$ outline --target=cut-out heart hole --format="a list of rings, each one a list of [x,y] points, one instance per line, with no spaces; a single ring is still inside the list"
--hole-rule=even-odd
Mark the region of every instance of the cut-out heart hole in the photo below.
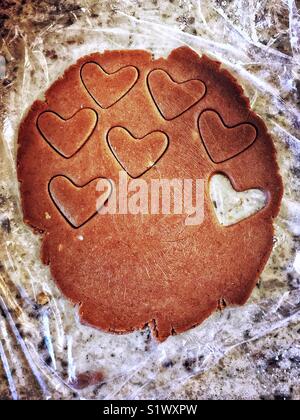
[[[49,111],[44,112],[39,116],[37,124],[39,130],[42,136],[53,149],[62,156],[66,158],[70,158],[76,154],[81,149],[91,136],[95,129],[98,119],[97,113],[91,109],[86,108],[79,111],[69,119],[64,119],[56,113]]]
[[[87,91],[98,105],[102,108],[105,109],[109,108],[115,104],[129,92],[137,82],[139,75],[138,70],[132,66],[128,66],[121,69],[114,73],[107,73],[99,64],[92,62],[84,64],[81,70],[81,79]]]
[[[214,163],[222,163],[237,156],[249,148],[255,141],[257,137],[257,131],[256,127],[249,123],[242,123],[232,127],[227,126],[217,112],[211,110],[207,110],[202,113],[199,119],[199,129],[202,140],[209,156]]]
[[[79,186],[72,182],[69,178],[62,176],[56,176],[50,181],[49,188],[50,196],[58,210],[72,227],[77,228],[82,226],[92,219],[103,206],[109,198],[112,192],[112,184],[108,179],[98,178],[91,181],[83,186]],[[100,197],[97,191],[97,185],[100,180],[105,183],[107,187]]]
[[[143,175],[159,161],[168,148],[169,140],[166,134],[160,131],[151,133],[140,139],[133,137],[129,131],[121,127],[116,127],[111,129],[108,135],[108,144],[112,152],[117,160],[130,177],[137,178]]]
[[[206,95],[206,86],[201,80],[190,80],[179,83],[173,80],[169,74],[162,70],[154,70],[149,74],[148,79],[149,90],[158,109],[162,115],[167,120],[171,120],[177,118],[201,100]]]
[[[256,189],[252,189],[238,193],[233,187],[229,179],[225,176],[221,174],[215,174],[210,181],[210,195],[219,223],[223,226],[231,226],[257,213],[265,207],[267,203],[267,195],[263,191]]]

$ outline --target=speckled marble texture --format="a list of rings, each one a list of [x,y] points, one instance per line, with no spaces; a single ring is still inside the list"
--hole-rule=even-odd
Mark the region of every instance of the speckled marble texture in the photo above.
[[[300,41],[299,1],[223,0],[206,1],[188,0],[114,0],[110,1],[0,0],[0,54],[6,58],[6,72],[0,83],[0,325],[0,399],[61,399],[100,398],[133,399],[154,398],[207,399],[300,399],[300,194],[300,150],[299,143],[300,117]],[[123,336],[110,336],[79,324],[75,308],[68,304],[53,284],[47,268],[41,265],[38,258],[39,240],[22,224],[14,166],[16,131],[22,115],[33,101],[77,58],[98,48],[151,48],[154,54],[161,55],[184,43],[221,60],[241,81],[255,111],[263,116],[274,136],[285,187],[285,196],[280,216],[277,221],[274,252],[257,288],[245,308],[228,308],[210,318],[205,324],[186,334],[172,338],[159,347],[152,341],[148,330]]]

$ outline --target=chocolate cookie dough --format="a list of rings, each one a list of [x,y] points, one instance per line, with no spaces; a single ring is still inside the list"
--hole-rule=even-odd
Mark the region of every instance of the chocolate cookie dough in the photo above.
[[[273,221],[279,210],[283,189],[273,142],[263,121],[251,111],[249,102],[235,79],[216,62],[205,56],[200,57],[186,46],[173,51],[167,59],[154,60],[149,51],[109,51],[90,55],[79,60],[46,92],[45,101],[35,101],[20,127],[17,165],[25,221],[43,236],[42,261],[50,266],[53,277],[64,295],[79,306],[81,321],[106,331],[124,333],[151,325],[154,335],[160,340],[198,325],[213,312],[224,305],[240,305],[246,302],[271,253],[273,241]],[[118,185],[119,171],[124,171],[127,180],[144,180],[149,187],[153,179],[200,179],[205,180],[204,221],[197,225],[186,225],[186,214],[115,214],[97,212],[96,205],[103,210],[114,187]],[[267,205],[256,214],[229,227],[219,225],[209,193],[209,180],[217,172],[229,178],[235,190],[262,189],[267,197]],[[98,180],[107,182],[99,204]]]

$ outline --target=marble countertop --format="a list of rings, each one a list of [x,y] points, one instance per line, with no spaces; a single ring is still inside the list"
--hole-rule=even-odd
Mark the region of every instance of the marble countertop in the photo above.
[[[11,322],[11,313],[15,319],[19,317],[18,310],[27,312],[32,325],[42,325],[43,332],[49,327],[46,312],[52,304],[40,289],[34,294],[37,304],[23,295],[18,287],[15,293],[13,311],[0,308],[0,399],[20,398],[25,399],[39,399],[47,397],[67,399],[115,397],[124,398],[216,399],[255,399],[300,400],[300,305],[300,272],[290,266],[293,262],[289,253],[299,249],[299,234],[294,232],[290,248],[277,249],[262,281],[261,288],[256,291],[253,306],[260,307],[253,315],[250,330],[244,330],[241,339],[235,341],[212,362],[207,357],[207,367],[200,363],[192,356],[165,358],[159,371],[147,376],[147,381],[142,375],[117,392],[111,388],[105,391],[106,383],[85,373],[76,384],[68,382],[73,368],[68,354],[67,363],[63,355],[54,359],[49,347],[46,333],[37,346],[38,352],[45,355],[43,361],[49,369],[42,379],[34,370],[34,352],[25,352],[23,346],[36,339],[34,331],[17,322]],[[56,77],[55,66],[62,47],[66,53],[74,44],[83,45],[76,53],[84,52],[84,40],[78,38],[78,30],[72,39],[70,35],[72,28],[111,28],[120,27],[124,13],[132,18],[145,20],[151,25],[168,25],[188,36],[214,40],[209,31],[219,18],[226,21],[223,34],[225,39],[231,40],[235,32],[243,31],[243,38],[254,45],[266,46],[279,54],[279,59],[286,60],[285,70],[294,72],[293,84],[284,93],[283,100],[300,111],[300,93],[299,52],[291,39],[300,39],[300,33],[290,34],[291,15],[296,19],[300,1],[295,1],[294,16],[281,1],[264,2],[264,7],[258,2],[246,2],[252,9],[247,18],[242,16],[238,1],[232,0],[199,1],[195,0],[112,0],[108,1],[84,0],[69,1],[47,0],[2,0],[0,7],[0,53],[5,57],[7,64],[5,77],[1,79],[0,98],[1,124],[5,124],[8,110],[6,99],[14,100],[12,94],[24,72],[25,68],[36,62],[44,70],[45,81],[40,86],[47,85],[51,79],[48,72]],[[269,328],[261,326],[265,310],[257,305],[257,300],[264,299],[269,293],[276,294],[276,287],[279,293],[292,293],[295,303],[291,310],[291,301],[281,308],[281,318]],[[60,342],[59,330],[55,334],[55,352],[63,354],[73,349],[72,358],[76,360],[76,351],[70,342],[70,336],[74,340],[71,324],[65,325],[66,337]],[[6,250],[11,248],[11,232],[18,232],[18,221],[9,216],[1,219],[1,239],[6,243]],[[13,289],[12,277],[19,286],[15,268],[14,277],[5,264],[3,254],[0,253],[0,296],[4,286]],[[0,204],[2,214],[13,215],[17,204],[0,183]],[[153,350],[147,331],[133,336],[131,343],[135,343],[138,356]],[[69,30],[66,44],[55,47],[55,27]],[[105,363],[113,367],[121,363],[121,356],[111,349],[109,356],[103,350]],[[90,331],[80,330],[76,336],[88,346],[93,339]],[[168,378],[179,378],[179,370],[185,379],[172,386],[158,386]],[[300,123],[297,117],[292,127],[283,126],[296,138]],[[62,389],[54,387],[57,371],[67,373],[59,382]],[[25,97],[28,103],[38,95],[34,90]],[[299,181],[299,168],[296,164],[291,167],[294,174]],[[1,168],[0,177],[8,179],[12,175]],[[138,44],[136,40],[128,36],[127,47]],[[283,270],[279,270],[275,257],[281,257]],[[56,305],[61,304],[58,290],[54,292]],[[40,276],[47,279],[48,274],[40,269],[36,269]],[[297,190],[296,186],[288,188],[295,198]],[[35,77],[34,68],[25,74]],[[281,151],[289,147],[277,145]],[[257,324],[257,333],[253,333],[253,327]],[[114,38],[109,38],[109,42],[115,42]],[[1,144],[0,157],[4,149]],[[219,47],[212,43],[217,52]],[[57,43],[62,39],[59,33]],[[24,77],[24,87],[28,83]],[[92,353],[97,354],[99,348]]]

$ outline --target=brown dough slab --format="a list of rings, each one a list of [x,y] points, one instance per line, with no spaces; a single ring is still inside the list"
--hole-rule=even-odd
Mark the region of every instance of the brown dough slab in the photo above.
[[[25,222],[43,234],[42,261],[50,266],[53,277],[64,294],[80,307],[80,317],[86,323],[107,331],[123,333],[151,325],[155,335],[161,340],[199,324],[223,304],[240,305],[246,302],[271,253],[273,238],[273,219],[278,214],[283,192],[273,142],[262,120],[251,111],[249,101],[236,81],[219,63],[198,55],[186,46],[173,51],[167,59],[153,60],[151,53],[144,51],[113,51],[84,57],[68,70],[46,93],[46,101],[36,101],[23,121],[19,131],[18,173]],[[104,215],[95,212],[95,185],[100,178],[117,182],[121,168],[126,170],[128,180],[138,177],[150,184],[153,178],[205,179],[205,218],[201,225],[185,226],[186,215]],[[216,173],[224,173],[238,192],[256,188],[266,191],[268,202],[264,209],[252,216],[230,227],[219,225],[209,194],[209,179]],[[110,193],[108,180],[106,194]]]

